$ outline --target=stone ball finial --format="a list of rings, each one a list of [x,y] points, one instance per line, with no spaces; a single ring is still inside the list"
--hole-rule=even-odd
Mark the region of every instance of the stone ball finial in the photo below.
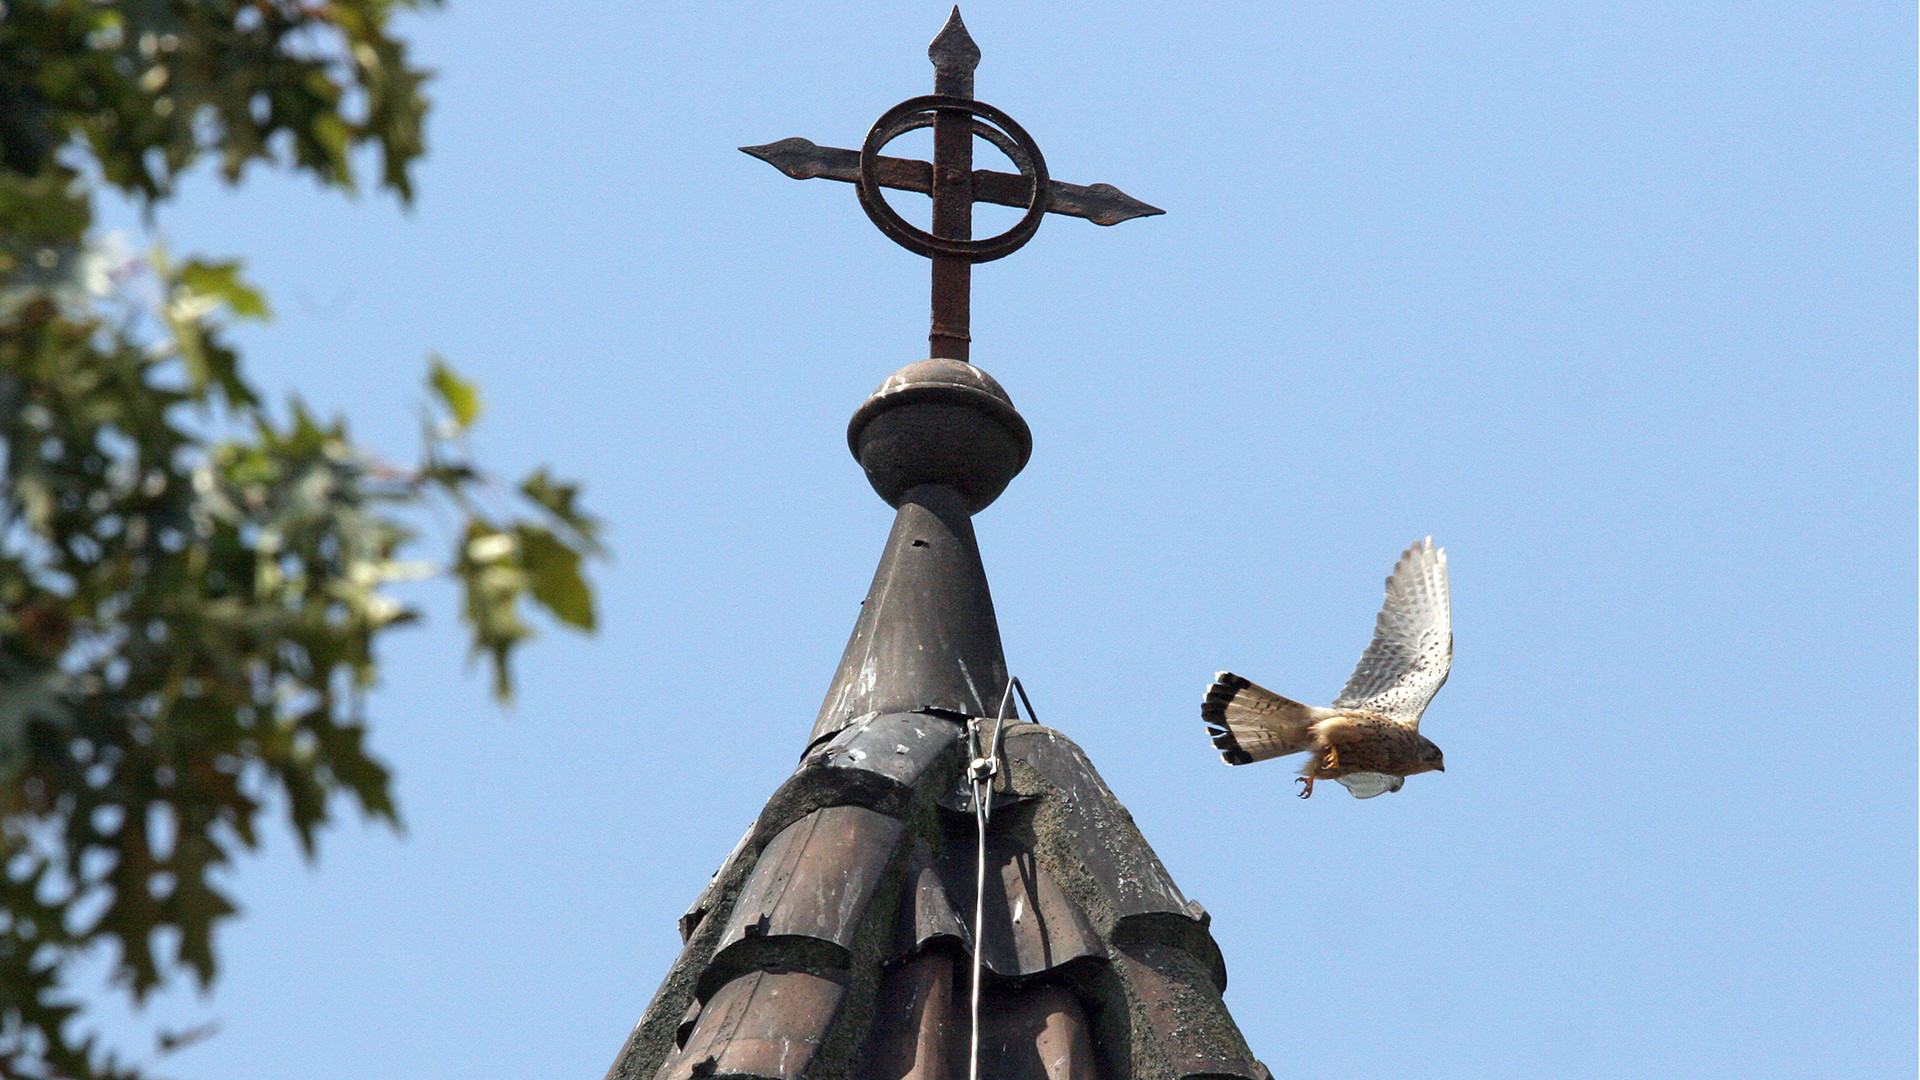
[[[910,364],[889,376],[853,415],[848,428],[848,444],[877,493],[894,507],[910,489],[923,484],[945,484],[961,492],[971,515],[991,504],[1028,462],[1032,445],[1030,429],[1000,385],[988,374],[962,361],[936,358]]]

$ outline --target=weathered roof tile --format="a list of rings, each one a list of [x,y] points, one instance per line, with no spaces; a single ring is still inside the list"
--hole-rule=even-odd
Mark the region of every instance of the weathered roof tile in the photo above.
[[[754,972],[728,982],[708,1001],[680,1049],[669,1055],[659,1071],[658,1080],[689,1080],[694,1077],[751,1077],[766,1080],[798,1080],[812,1061],[840,1011],[845,989],[839,982],[800,972]]]
[[[1138,1044],[1134,1080],[1187,1080],[1200,1077],[1227,1077],[1256,1080],[1261,1070],[1198,958],[1183,949],[1159,945],[1141,945],[1116,949],[1114,963],[1127,990]]]
[[[763,850],[735,903],[716,949],[716,965],[731,971],[756,963],[814,966],[799,957],[828,956],[833,967],[844,967],[871,898],[906,829],[899,820],[856,806],[835,806],[816,811],[787,827]],[[803,938],[833,946],[826,954],[809,944],[782,942],[787,938]]]
[[[988,838],[985,901],[982,907],[983,964],[993,973],[1010,978],[1037,975],[1079,959],[1104,957],[1107,951],[1083,912],[1064,892],[1052,874],[1035,857],[1030,845],[1016,835],[991,832]],[[974,915],[977,843],[963,841],[949,844],[938,861],[937,872],[954,910],[970,923]]]
[[[1055,730],[1036,724],[1009,725],[1006,737],[1006,752],[1019,774],[1022,763],[1033,773],[1032,786],[1050,792],[1059,812],[1047,815],[1075,864],[1083,867],[1102,894],[1107,917],[1116,922],[1138,914],[1163,913],[1187,917],[1187,901],[1132,820],[1077,745]]]
[[[961,739],[962,725],[948,717],[926,713],[875,714],[860,718],[808,755],[808,765],[825,770],[857,770],[880,777],[903,789],[912,788],[929,767]]]

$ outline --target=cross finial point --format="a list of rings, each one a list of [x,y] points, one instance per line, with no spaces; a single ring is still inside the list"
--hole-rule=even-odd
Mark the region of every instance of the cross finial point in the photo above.
[[[943,28],[929,46],[928,54],[937,71],[957,70],[963,72],[970,72],[979,64],[981,53],[979,47],[971,37],[962,19],[959,8],[956,4]]]

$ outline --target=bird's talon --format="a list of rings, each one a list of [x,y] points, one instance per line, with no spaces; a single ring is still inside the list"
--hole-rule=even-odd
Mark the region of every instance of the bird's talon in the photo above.
[[[1303,785],[1302,789],[1299,793],[1299,797],[1303,799],[1310,798],[1313,790],[1314,780],[1311,776],[1302,776],[1295,778],[1297,782]]]

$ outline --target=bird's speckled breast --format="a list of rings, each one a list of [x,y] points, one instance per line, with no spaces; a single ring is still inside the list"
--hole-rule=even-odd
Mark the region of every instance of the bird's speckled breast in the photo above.
[[[1338,768],[1321,768],[1316,774],[1322,778],[1332,778],[1359,772],[1374,772],[1402,775],[1425,770],[1421,760],[1422,741],[1418,733],[1400,722],[1373,713],[1351,712],[1322,722],[1314,728],[1319,741],[1338,752]]]

